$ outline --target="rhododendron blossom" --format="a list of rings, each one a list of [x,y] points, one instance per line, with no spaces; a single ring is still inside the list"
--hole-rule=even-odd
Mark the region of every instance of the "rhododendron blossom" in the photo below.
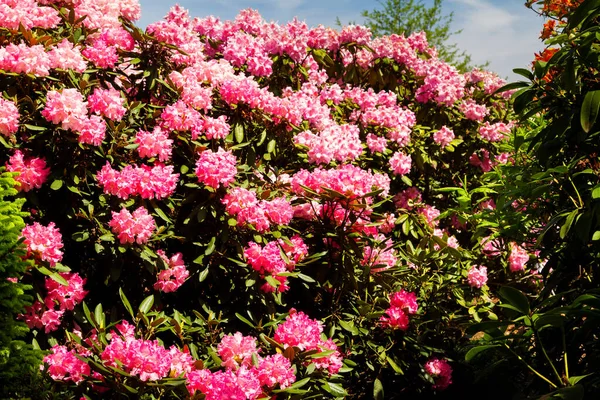
[[[524,270],[526,264],[529,260],[529,255],[526,250],[525,250],[520,246],[513,242],[510,245],[511,252],[508,259],[509,267],[511,272],[515,272]]]
[[[221,184],[226,187],[235,180],[235,176],[237,172],[237,161],[235,156],[229,151],[227,151],[219,147],[218,151],[206,150],[201,153],[200,157],[196,163],[196,175],[199,181],[216,190]]]
[[[152,167],[147,165],[137,166],[128,165],[120,172],[113,169],[108,161],[97,174],[96,178],[100,186],[104,188],[104,192],[125,199],[132,195],[139,195],[143,198],[154,198],[161,199],[171,196],[176,187],[179,175],[173,172],[174,167],[157,164]]]
[[[51,267],[62,260],[63,253],[61,249],[63,246],[62,237],[59,230],[52,221],[48,226],[44,226],[36,222],[31,225],[26,226],[22,231],[22,235],[24,238],[24,243],[27,247],[28,256],[32,255],[44,261],[50,262]]]
[[[241,365],[251,366],[252,362],[252,355],[258,355],[257,345],[255,337],[243,336],[239,331],[233,335],[227,335],[222,338],[218,346],[217,351],[222,360],[224,366],[230,369],[237,370]]]
[[[61,124],[63,129],[78,130],[81,121],[87,119],[87,105],[82,94],[77,89],[71,88],[66,88],[61,91],[48,91],[46,104],[41,113],[48,121],[54,124]]]
[[[406,155],[400,152],[396,152],[389,161],[390,166],[394,174],[399,175],[405,175],[409,173],[411,168],[412,160],[410,155]]]
[[[111,87],[108,89],[95,88],[94,91],[87,99],[88,106],[90,111],[102,116],[106,117],[114,121],[120,121],[127,110],[123,105],[125,101],[121,96],[121,92]]]
[[[452,130],[445,126],[443,126],[443,127],[436,131],[433,136],[434,141],[442,147],[446,147],[454,138],[454,133]]]
[[[432,358],[425,364],[424,368],[427,373],[435,380],[434,389],[445,390],[452,382],[452,369],[446,360],[436,358]]]
[[[16,150],[10,158],[6,166],[7,171],[12,172],[17,172],[20,174],[16,176],[15,175],[14,180],[19,183],[17,190],[27,192],[34,188],[39,189],[45,182],[50,173],[50,168],[46,167],[45,159],[41,158],[33,157],[26,159],[20,150]]]
[[[487,274],[487,268],[484,266],[472,266],[469,271],[467,278],[468,282],[471,287],[480,288],[486,284],[488,279]]]
[[[19,112],[17,106],[11,101],[6,100],[0,97],[0,134],[8,137],[9,136],[17,132],[18,128],[19,120]]]
[[[66,346],[56,345],[52,347],[52,354],[49,354],[44,357],[43,362],[48,365],[47,370],[52,379],[66,382],[71,381],[77,384],[83,381],[85,377],[90,375],[91,370],[88,364],[77,357],[77,353],[73,350],[68,350]]]
[[[119,213],[112,211],[112,218],[109,224],[114,234],[117,234],[121,244],[128,243],[135,243],[142,244],[148,241],[148,240],[156,228],[156,224],[152,216],[148,214],[147,210],[143,207],[139,207],[131,214],[126,208],[122,208]]]
[[[163,162],[169,160],[171,157],[173,140],[169,138],[166,132],[165,132],[157,126],[153,130],[152,132],[141,130],[136,134],[135,143],[139,145],[137,149],[139,156],[149,158],[154,157],[158,157],[159,161]]]
[[[156,252],[162,259],[168,268],[160,271],[157,276],[157,281],[154,285],[154,289],[167,293],[174,292],[182,285],[189,276],[189,272],[184,263],[182,253],[176,253],[169,259],[162,250],[157,250]]]

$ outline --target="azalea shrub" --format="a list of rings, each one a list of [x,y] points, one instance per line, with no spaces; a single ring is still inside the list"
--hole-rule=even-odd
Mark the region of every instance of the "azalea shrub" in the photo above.
[[[514,162],[515,143],[508,91],[497,92],[506,83],[492,73],[475,69],[463,75],[439,58],[422,33],[373,37],[366,27],[349,25],[339,31],[294,20],[284,25],[264,21],[255,10],[243,10],[232,22],[210,17],[192,19],[182,7],[174,6],[165,18],[142,30],[134,24],[141,11],[137,1],[1,1],[0,27],[0,123],[1,163],[16,176],[16,187],[30,215],[21,233],[32,266],[19,279],[35,289],[35,299],[18,318],[27,323],[38,346],[47,351],[41,368],[51,384],[43,395],[61,398],[376,398],[461,392],[470,382],[472,371],[462,361],[471,337],[464,327],[483,318],[498,319],[498,286],[522,282],[539,289],[534,273],[537,254],[530,243],[502,236],[490,221],[501,184],[498,166]]]

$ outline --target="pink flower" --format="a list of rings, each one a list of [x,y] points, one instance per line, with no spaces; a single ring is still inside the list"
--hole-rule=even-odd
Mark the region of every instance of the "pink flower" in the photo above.
[[[118,213],[112,211],[112,219],[109,224],[114,234],[117,234],[121,244],[137,242],[139,244],[146,243],[156,228],[156,224],[153,218],[144,207],[139,207],[131,214],[125,207]]]
[[[237,170],[237,159],[230,151],[226,151],[219,147],[218,151],[214,152],[210,150],[206,150],[202,152],[199,159],[196,163],[196,175],[198,178],[199,182],[203,183],[212,188],[217,189],[221,185],[226,187],[234,181]]]
[[[369,149],[372,153],[378,152],[383,153],[387,147],[387,139],[382,137],[377,136],[371,133],[369,133],[366,139],[367,145]]]
[[[100,146],[105,136],[106,129],[106,125],[103,119],[97,115],[93,115],[88,118],[80,120],[77,129],[79,131],[79,135],[78,140],[80,143],[91,144],[96,146]]]
[[[252,354],[258,354],[256,339],[254,337],[244,336],[239,332],[238,332],[233,335],[227,335],[222,338],[217,349],[219,355],[223,361],[223,365],[228,368],[236,371],[240,366],[244,365],[248,367],[252,365]]]
[[[389,161],[389,164],[392,170],[395,175],[405,175],[409,173],[411,168],[411,159],[410,155],[406,155],[400,152],[396,152]]]
[[[69,350],[64,346],[56,345],[52,347],[52,354],[46,355],[42,361],[48,365],[47,370],[48,374],[55,380],[62,381],[71,381],[77,384],[83,381],[85,376],[90,375],[91,371],[89,365],[76,357],[77,353],[73,350]]]
[[[415,187],[411,187],[407,189],[394,196],[394,202],[396,207],[405,209],[409,210],[413,208],[417,204],[421,202],[422,198],[421,192]]]
[[[327,351],[334,351],[334,352],[325,357],[315,358],[314,357],[312,361],[318,369],[327,369],[330,374],[336,374],[341,368],[343,364],[342,354],[338,350],[338,346],[334,343],[332,339],[328,339],[319,345],[320,350],[324,352]]]
[[[442,126],[439,130],[434,133],[433,137],[434,141],[438,144],[443,148],[447,146],[454,138],[454,132],[446,126]]]
[[[237,376],[231,370],[223,371],[218,371],[213,373],[206,369],[194,370],[187,374],[187,389],[192,396],[197,390],[204,394],[206,400],[219,400],[223,399],[236,400],[247,400],[245,392],[239,385]]]
[[[52,68],[59,68],[65,70],[71,69],[77,72],[82,73],[87,69],[87,63],[81,53],[79,46],[74,46],[68,39],[64,39],[60,42],[48,52],[48,55]]]
[[[113,45],[109,45],[105,37],[101,36],[100,38],[93,40],[92,44],[85,48],[81,53],[98,68],[113,68],[118,61],[119,57],[117,51],[117,47]],[[88,15],[88,20],[90,19]]]
[[[139,195],[143,198],[155,198],[160,199],[168,197],[172,195],[176,188],[179,175],[173,173],[174,167],[158,164],[151,167],[147,165],[143,165],[140,167],[128,165],[120,172],[112,169],[108,161],[96,176],[99,185],[103,187],[105,193],[118,196],[123,199],[125,199],[132,195]]]
[[[162,250],[157,250],[157,254],[163,259],[168,268],[159,272],[157,277],[157,281],[154,285],[154,289],[167,293],[176,291],[185,281],[188,277],[189,273],[184,264],[182,257],[182,253],[177,253],[170,258],[169,260]]]
[[[95,88],[93,93],[88,98],[88,106],[91,112],[108,118],[114,121],[118,121],[122,119],[127,110],[123,105],[125,102],[124,98],[121,96],[121,92],[111,87],[108,89]]]
[[[489,111],[485,105],[480,105],[476,103],[476,101],[472,99],[467,99],[469,100],[464,100],[459,104],[459,108],[463,113],[467,119],[475,121],[482,121],[489,113]]]
[[[202,123],[201,131],[204,132],[207,139],[224,139],[228,135],[230,131],[230,125],[226,122],[227,118],[225,115],[222,115],[217,118],[206,117]],[[191,138],[195,139],[194,134]]]
[[[278,384],[280,389],[285,389],[297,380],[289,360],[281,354],[277,353],[276,354],[270,355],[261,360],[258,367],[258,377],[261,385],[271,388]]]
[[[10,157],[6,167],[9,172],[19,172],[18,176],[14,177],[15,181],[19,183],[18,190],[26,192],[34,188],[39,189],[45,182],[50,173],[50,169],[46,167],[45,159],[41,158],[33,158],[25,159],[23,154],[20,150],[16,150],[14,154]]]
[[[61,323],[61,319],[64,311],[60,310],[49,309],[44,311],[41,317],[41,322],[45,329],[45,333],[49,333],[57,330]]]
[[[507,139],[514,124],[511,122],[507,124],[502,122],[498,122],[494,124],[490,124],[487,120],[479,129],[479,133],[482,139],[487,140],[491,142],[496,142],[501,141]]]
[[[54,90],[48,91],[46,104],[44,108],[41,112],[42,116],[48,121],[54,124],[61,124],[63,129],[78,130],[81,121],[87,119],[87,104],[84,100],[83,95],[76,89],[70,88],[66,88],[59,92]]]
[[[511,272],[515,272],[524,270],[526,264],[529,260],[529,256],[526,250],[525,250],[520,246],[513,242],[510,243],[511,251],[508,261],[509,263],[509,267]]]
[[[60,276],[66,280],[67,284],[66,286],[50,278],[45,278],[45,286],[47,290],[47,294],[44,300],[46,306],[50,309],[54,308],[55,304],[58,304],[61,311],[69,310],[73,310],[76,304],[80,304],[88,293],[83,287],[87,279],[83,279],[76,273],[60,273]]]
[[[479,288],[483,287],[486,283],[488,279],[487,274],[487,268],[484,266],[472,266],[468,273],[468,277],[467,278],[468,282],[471,287]]]
[[[418,307],[416,295],[414,292],[407,292],[403,290],[399,290],[401,291],[393,293],[390,297],[390,305],[397,308],[401,309],[409,314],[414,314],[418,311]]]
[[[399,329],[405,331],[409,328],[409,320],[408,316],[402,309],[395,307],[390,307],[385,311],[386,315],[380,317],[380,321],[384,327],[388,326],[395,329]]]
[[[167,133],[163,131],[160,127],[156,126],[152,132],[141,130],[136,134],[135,143],[139,145],[137,149],[140,157],[158,157],[159,161],[163,162],[169,160],[171,157],[173,140],[168,137]]]
[[[7,137],[17,132],[18,128],[19,118],[20,117],[18,109],[14,102],[4,99],[0,97],[0,134],[1,134]]]
[[[317,320],[310,319],[307,315],[302,312],[296,312],[293,310],[282,324],[277,327],[274,336],[274,340],[284,345],[285,348],[290,347],[297,347],[303,350],[309,350],[316,349],[321,342],[320,335],[323,330],[322,323]]]
[[[432,358],[425,364],[424,368],[427,373],[435,380],[434,389],[445,390],[452,382],[452,369],[446,360],[436,358]]]
[[[27,225],[23,230],[21,235],[25,238],[23,242],[27,245],[28,256],[34,255],[35,257],[48,262],[53,266],[62,260],[63,252],[60,250],[63,246],[61,233],[52,221],[46,228],[37,222],[32,225]]]

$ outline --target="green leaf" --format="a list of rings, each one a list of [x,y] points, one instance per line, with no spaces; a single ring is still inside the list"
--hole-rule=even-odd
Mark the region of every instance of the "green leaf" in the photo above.
[[[245,323],[251,327],[254,328],[256,328],[254,324],[250,321],[238,313],[235,313],[235,316],[241,321]]]
[[[344,397],[348,396],[348,394],[342,386],[338,384],[331,382],[326,382],[325,384],[321,386],[324,390],[333,395],[337,397]]]
[[[55,179],[50,186],[51,189],[53,190],[57,190],[61,188],[63,184],[63,181],[58,179]]]
[[[96,321],[101,329],[105,327],[105,318],[102,305],[100,302],[96,307],[94,312],[94,316],[96,320]]]
[[[269,141],[267,145],[267,152],[269,153],[273,153],[274,149],[275,151],[276,141],[273,139]]]
[[[373,392],[373,398],[376,400],[383,400],[384,398],[384,393],[383,386],[381,382],[377,377],[374,381]]]
[[[592,197],[593,199],[597,199],[600,198],[600,184],[592,189]]]
[[[143,314],[145,314],[150,310],[153,305],[154,301],[154,295],[150,295],[143,300],[139,307],[139,311]]]
[[[210,241],[206,249],[204,254],[207,255],[209,255],[213,253],[215,249],[215,247],[216,237],[213,236]]]
[[[396,362],[393,361],[390,357],[386,355],[386,359],[387,361],[395,372],[401,375],[404,375],[404,373],[402,369],[398,366]]]
[[[568,233],[575,218],[579,212],[579,210],[577,209],[571,212],[567,217],[565,222],[562,226],[560,230],[560,238],[563,239],[567,236]]]
[[[469,362],[470,361],[476,356],[481,353],[492,348],[499,347],[499,345],[482,345],[484,346],[479,346],[472,348],[466,353],[465,357],[465,361]]]
[[[38,126],[27,124],[23,124],[28,130],[37,131],[44,131],[48,129],[46,127]]]
[[[165,221],[165,222],[170,223],[171,221],[165,213],[161,210],[159,206],[155,206],[154,209],[154,210],[158,215],[159,217]]]
[[[516,74],[523,76],[528,79],[531,80],[533,80],[534,76],[532,72],[530,70],[523,68],[516,68],[512,71]]]
[[[236,124],[234,128],[234,131],[235,139],[237,143],[241,143],[243,141],[244,137],[244,128],[242,124]]]
[[[207,277],[209,272],[209,268],[207,267],[202,271],[200,272],[199,277],[199,282],[203,282]]]
[[[135,316],[132,307],[129,301],[122,290],[122,288],[119,288],[119,295],[123,304],[128,312],[131,316],[133,319]]]
[[[530,310],[529,302],[526,296],[520,291],[514,288],[507,286],[503,286],[499,291],[499,296],[503,299],[517,310],[523,314],[529,314]]]
[[[570,376],[568,380],[570,385],[575,386],[578,382],[587,377],[593,375],[593,373],[588,374],[579,376]]]
[[[583,129],[586,133],[588,133],[596,121],[598,114],[600,110],[600,90],[594,90],[596,91],[591,91],[586,94],[581,107],[580,116],[580,122]]]
[[[600,0],[589,0],[583,2],[570,16],[568,21],[567,28],[569,30],[576,27],[585,20],[588,15],[596,8],[600,7]]]
[[[84,314],[87,320],[94,328],[98,328],[95,319],[93,319],[90,311],[85,302],[85,300],[82,304]]]

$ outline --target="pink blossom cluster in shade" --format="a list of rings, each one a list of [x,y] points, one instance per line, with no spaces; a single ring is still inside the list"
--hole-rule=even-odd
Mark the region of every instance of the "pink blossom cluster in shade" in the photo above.
[[[396,253],[393,247],[393,241],[381,234],[379,234],[374,239],[376,243],[372,246],[365,246],[363,252],[363,258],[361,261],[361,265],[371,267],[371,273],[381,272],[395,266],[397,262],[397,258]]]
[[[169,259],[163,250],[157,250],[156,252],[159,256],[163,260],[167,267],[166,269],[160,271],[157,275],[157,280],[154,285],[154,289],[167,293],[174,292],[184,283],[189,276],[189,272],[184,263],[182,253],[176,253]]]
[[[508,139],[510,132],[514,125],[513,122],[506,123],[502,122],[497,122],[491,125],[487,120],[484,124],[479,127],[479,134],[481,138],[490,142],[497,142],[502,141]]]
[[[414,187],[409,188],[404,190],[394,196],[394,203],[397,208],[402,209],[410,210],[421,203],[422,199],[422,195],[418,188]]]
[[[458,241],[455,236],[451,235],[447,230],[443,230],[438,228],[434,228],[433,236],[435,236],[441,239],[442,239],[442,241],[446,242],[446,246],[449,247],[456,249],[460,246],[459,245]],[[433,245],[435,250],[439,250],[440,246],[437,242]]]
[[[279,225],[287,225],[292,219],[294,215],[293,209],[289,201],[283,197],[275,198],[271,200],[258,200],[255,192],[239,187],[237,187],[230,190],[224,197],[222,202],[225,206],[227,213],[236,217],[237,223],[242,226],[251,225],[259,232],[263,232],[268,230],[272,224]]]
[[[490,152],[486,149],[480,149],[479,152],[481,154],[481,158],[476,152],[472,154],[469,159],[469,163],[474,166],[481,168],[482,172],[487,172],[491,171],[495,164],[490,158]]]
[[[52,353],[45,356],[43,361],[47,366],[41,366],[54,380],[67,382],[71,381],[77,384],[83,381],[88,376],[91,374],[91,370],[88,364],[77,357],[78,353],[74,350],[69,350],[66,346],[56,345],[51,348]]]
[[[467,281],[470,286],[476,288],[482,288],[486,284],[488,279],[487,272],[487,267],[474,265],[470,269],[468,272]]]
[[[317,358],[313,358],[312,361],[318,369],[326,369],[332,374],[337,373],[342,365],[342,356],[334,342],[330,339],[324,340],[320,337],[324,327],[320,321],[312,319],[302,312],[298,312],[294,309],[291,309],[289,314],[285,321],[277,327],[273,339],[282,344],[285,348],[292,347],[296,347],[303,351],[317,350],[322,351],[326,351],[333,350],[334,352],[328,356]]]
[[[434,379],[435,383],[433,386],[434,389],[444,390],[445,389],[452,384],[452,369],[447,361],[443,359],[433,358],[426,362],[424,368],[426,372]]]
[[[434,132],[433,136],[434,142],[441,146],[443,148],[450,144],[455,137],[453,130],[443,125],[440,129],[435,132]]]
[[[439,220],[437,219],[440,215],[440,211],[436,207],[429,205],[424,205],[417,210],[419,214],[423,217],[430,227],[435,228],[439,224]]]
[[[112,212],[112,218],[109,224],[112,230],[118,237],[121,244],[130,243],[135,243],[142,244],[147,242],[154,232],[156,228],[156,224],[153,218],[144,207],[139,207],[131,214],[126,208],[122,208],[120,212]]]
[[[30,306],[26,307],[25,314],[21,314],[19,318],[25,321],[30,329],[44,329],[46,333],[57,330],[61,323],[61,319],[65,311],[73,310],[76,305],[82,302],[88,292],[84,290],[83,286],[86,280],[81,278],[77,273],[60,273],[60,276],[68,283],[65,285],[48,277],[44,280],[47,293],[43,303],[37,300]]]
[[[159,127],[157,125],[151,132],[142,130],[138,131],[135,139],[135,143],[138,144],[137,151],[140,157],[145,158],[158,157],[159,161],[162,162],[168,161],[171,157],[173,140],[169,138],[168,134]]]
[[[221,185],[226,187],[235,181],[235,176],[237,172],[237,159],[231,152],[220,147],[215,153],[209,149],[202,152],[196,163],[196,168],[195,172],[199,182],[203,183],[208,186],[216,189]]]
[[[385,315],[380,318],[381,325],[385,327],[390,327],[394,329],[407,330],[409,325],[409,315],[417,313],[418,309],[416,294],[412,292],[408,292],[401,290],[390,295],[390,307],[385,311]]]
[[[304,186],[317,193],[322,193],[324,188],[336,191],[350,198],[361,197],[376,190],[382,189],[380,196],[385,196],[389,193],[390,187],[390,179],[386,174],[372,173],[350,164],[346,164],[334,169],[325,169],[319,168],[309,171],[302,169],[292,176],[290,182],[292,191],[297,194],[304,195],[307,193],[303,187]]]
[[[9,160],[6,164],[7,171],[20,173],[13,178],[18,183],[17,190],[27,192],[35,188],[38,189],[45,183],[50,173],[50,169],[46,165],[45,159],[36,157],[25,158],[24,154],[20,150],[16,150]]]
[[[460,111],[464,114],[465,118],[471,120],[480,122],[490,113],[486,106],[482,104],[478,104],[475,100],[471,99],[467,99],[462,101],[459,105]]]
[[[54,222],[50,222],[47,227],[35,221],[32,225],[28,225],[24,227],[21,234],[24,239],[24,243],[27,247],[27,257],[32,257],[48,262],[52,266],[61,261],[63,256],[62,247],[63,247],[62,236],[59,230],[56,226]]]
[[[509,267],[511,272],[516,272],[524,270],[526,264],[529,260],[529,255],[525,249],[517,244],[518,243],[511,242],[510,245],[511,252],[508,258]]]
[[[4,99],[0,97],[0,134],[8,137],[13,134],[17,132],[19,125],[19,119],[20,115],[17,107],[14,102]]]
[[[281,273],[293,271],[296,264],[306,257],[308,250],[307,246],[299,235],[295,235],[287,241],[280,239],[269,242],[263,247],[254,242],[250,242],[244,250],[244,255],[249,265],[263,277],[266,275],[270,275],[280,283],[276,287],[267,281],[261,288],[264,292],[272,292],[274,291],[283,292],[288,289],[287,282],[287,277],[278,275]],[[282,251],[285,256],[285,260],[282,256]]]
[[[157,164],[151,167],[147,165],[136,166],[128,165],[120,171],[113,169],[108,161],[97,174],[96,178],[100,186],[104,188],[104,193],[117,196],[122,199],[126,199],[133,195],[138,195],[146,199],[156,198],[161,199],[171,196],[175,190],[177,185],[179,174],[173,173],[174,167],[170,165]]]

